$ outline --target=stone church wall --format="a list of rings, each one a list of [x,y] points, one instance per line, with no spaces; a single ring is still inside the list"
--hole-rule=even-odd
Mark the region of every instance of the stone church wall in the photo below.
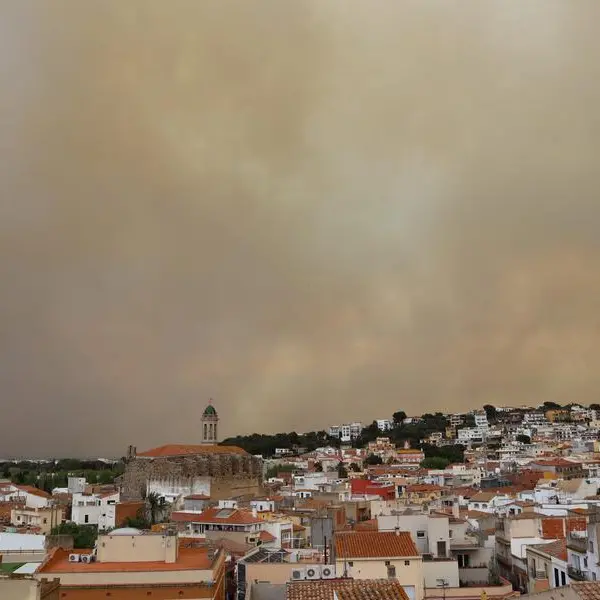
[[[210,454],[205,454],[152,458],[131,458],[127,463],[123,479],[122,500],[139,500],[146,494],[148,481],[172,481],[174,487],[193,488],[198,479],[205,477],[210,478],[210,494],[212,501],[240,495],[251,494],[260,495],[262,485],[262,459],[249,455],[225,454]]]

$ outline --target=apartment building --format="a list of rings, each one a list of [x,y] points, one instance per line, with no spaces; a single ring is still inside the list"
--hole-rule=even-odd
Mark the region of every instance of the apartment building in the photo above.
[[[36,572],[37,579],[52,577],[60,578],[61,600],[82,600],[109,597],[113,600],[136,600],[150,597],[155,600],[171,600],[175,598],[195,598],[224,600],[225,555],[222,551],[213,551],[207,548],[180,547],[177,535],[145,532],[130,528],[123,528],[98,537],[97,552],[68,551],[56,547]]]
[[[396,532],[336,532],[335,539],[336,573],[338,577],[349,577],[356,580],[397,579],[401,584],[406,594],[410,600],[421,600],[424,594],[423,585],[424,578],[423,569],[423,561],[409,533],[405,531]]]

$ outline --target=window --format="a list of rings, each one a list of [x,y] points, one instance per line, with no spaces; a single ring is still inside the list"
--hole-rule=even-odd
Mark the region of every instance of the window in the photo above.
[[[386,560],[385,563],[386,566],[390,566],[391,564],[392,563],[388,560]]]
[[[353,567],[353,561],[349,561],[348,564],[350,567]]]
[[[589,549],[590,553],[594,554],[594,545],[593,541],[590,541],[589,544]]]
[[[395,578],[396,576],[396,571],[395,566],[388,566],[387,569],[387,574],[388,578]]]
[[[426,531],[417,531],[417,538],[425,538]]]
[[[47,524],[47,518],[43,518],[43,524]]]
[[[405,560],[404,563],[405,566],[410,566],[410,560]]]
[[[565,586],[566,584],[566,575],[564,571],[561,571],[561,586]]]
[[[596,581],[597,577],[595,572],[592,571],[591,576],[592,576],[592,580],[595,581]]]
[[[89,523],[89,516],[87,513],[84,517],[84,523]]]
[[[449,538],[452,539],[453,535],[453,531],[451,530],[449,530]]]
[[[583,564],[586,569],[588,566],[588,560],[587,555],[585,558],[584,556]]]

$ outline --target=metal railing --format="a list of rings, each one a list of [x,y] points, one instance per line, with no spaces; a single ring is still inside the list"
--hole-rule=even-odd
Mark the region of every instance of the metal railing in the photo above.
[[[570,578],[579,581],[586,581],[587,579],[587,572],[582,571],[571,566],[568,566],[568,574]]]
[[[579,536],[569,533],[567,536],[566,543],[567,547],[575,551],[582,553],[586,553],[588,546],[588,540],[587,535],[583,536]]]

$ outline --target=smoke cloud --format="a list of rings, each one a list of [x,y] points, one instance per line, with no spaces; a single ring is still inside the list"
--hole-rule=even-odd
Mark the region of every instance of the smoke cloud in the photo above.
[[[410,413],[469,408],[486,403],[597,402],[600,379],[600,200],[600,40],[596,31],[600,8],[595,0],[475,3],[410,0],[403,2],[176,0],[12,1],[0,7],[0,385],[3,421],[0,455],[122,455],[127,444],[145,446],[198,440],[200,414],[211,396],[222,419],[222,434],[318,429],[347,420],[382,418],[401,408]]]

